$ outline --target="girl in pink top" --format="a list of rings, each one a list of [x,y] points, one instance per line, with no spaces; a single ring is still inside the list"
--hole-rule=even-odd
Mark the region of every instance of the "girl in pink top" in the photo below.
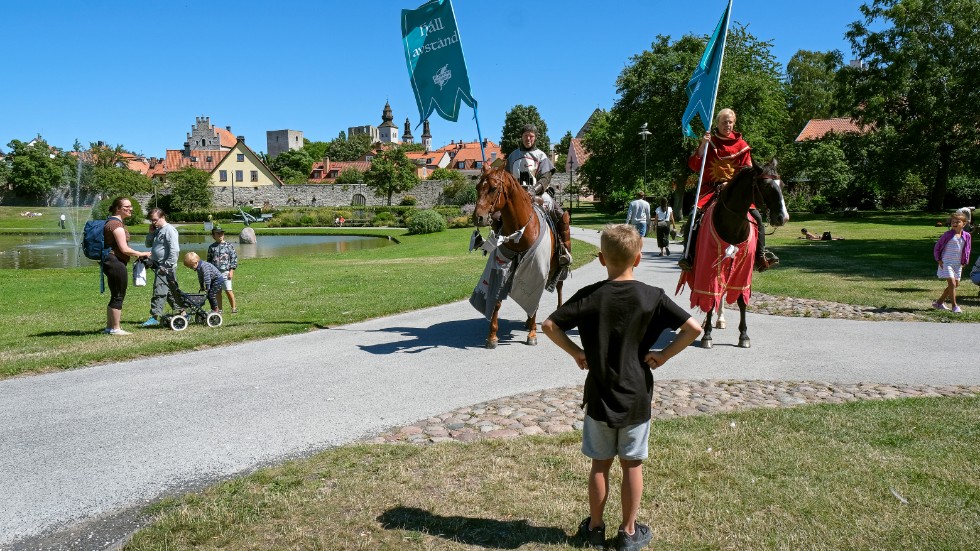
[[[959,313],[963,312],[956,302],[956,289],[961,278],[962,269],[969,261],[971,245],[971,235],[963,230],[967,220],[964,214],[957,212],[951,216],[950,229],[941,236],[934,249],[934,257],[938,263],[937,277],[946,280],[947,286],[938,300],[933,303],[934,308],[941,310],[948,310],[945,304],[946,300],[951,301],[953,313]]]

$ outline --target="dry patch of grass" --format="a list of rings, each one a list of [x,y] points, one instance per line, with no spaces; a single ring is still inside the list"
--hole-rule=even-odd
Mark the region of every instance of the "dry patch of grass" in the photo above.
[[[640,518],[653,526],[656,549],[964,549],[973,547],[980,534],[980,398],[942,398],[868,402],[655,421],[650,439],[651,457],[643,466],[646,485]],[[354,445],[327,451],[311,458],[267,469],[155,507],[156,523],[136,535],[126,549],[379,549],[383,550],[568,549],[578,544],[571,539],[578,521],[587,515],[586,490],[587,460],[580,452],[580,433],[557,436],[420,447],[405,445]],[[610,526],[618,523],[618,469],[614,468],[613,490],[605,517]]]

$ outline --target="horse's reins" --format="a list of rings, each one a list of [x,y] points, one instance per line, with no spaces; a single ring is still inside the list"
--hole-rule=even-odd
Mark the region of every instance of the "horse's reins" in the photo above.
[[[499,184],[496,195],[491,205],[495,210],[488,215],[491,217],[495,214],[502,211],[502,208],[498,208],[497,204],[500,198],[504,188],[504,184]],[[531,212],[527,222],[518,230],[514,234],[523,236],[524,231],[529,225],[534,215],[534,208],[533,201],[532,199]]]

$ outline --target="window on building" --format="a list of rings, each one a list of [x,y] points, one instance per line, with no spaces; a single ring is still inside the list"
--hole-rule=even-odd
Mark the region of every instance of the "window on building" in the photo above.
[[[244,162],[245,160],[245,155],[241,153],[239,154],[237,154],[237,161],[240,162]]]
[[[461,161],[457,163],[457,169],[461,169],[459,170],[465,169],[465,162],[463,161]]]
[[[207,156],[206,158],[206,162],[212,162],[212,156]]]
[[[227,171],[225,170],[220,170],[219,173],[219,180],[222,182],[226,182],[228,178]]]
[[[491,152],[491,160],[495,160],[497,156],[497,153],[495,152]]]
[[[258,172],[257,170],[253,170],[251,171],[250,172],[250,181],[253,182],[258,182]]]
[[[474,166],[475,164],[475,168],[479,169],[482,168],[483,162],[481,161],[475,161]]]
[[[240,182],[244,181],[243,180],[243,171],[241,170],[236,170],[235,173],[235,181]]]

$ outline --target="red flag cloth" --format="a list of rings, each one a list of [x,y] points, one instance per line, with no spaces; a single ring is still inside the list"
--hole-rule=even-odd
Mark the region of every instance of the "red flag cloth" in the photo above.
[[[751,284],[755,253],[757,245],[757,235],[754,221],[749,214],[745,214],[751,225],[748,238],[743,243],[735,244],[736,252],[732,258],[725,258],[725,250],[730,245],[719,237],[712,224],[712,214],[718,203],[711,203],[704,212],[696,246],[695,263],[693,270],[682,272],[675,295],[680,292],[686,284],[691,288],[691,308],[698,307],[705,313],[720,307],[722,295],[728,304],[735,303],[741,295],[748,305],[751,294]]]

